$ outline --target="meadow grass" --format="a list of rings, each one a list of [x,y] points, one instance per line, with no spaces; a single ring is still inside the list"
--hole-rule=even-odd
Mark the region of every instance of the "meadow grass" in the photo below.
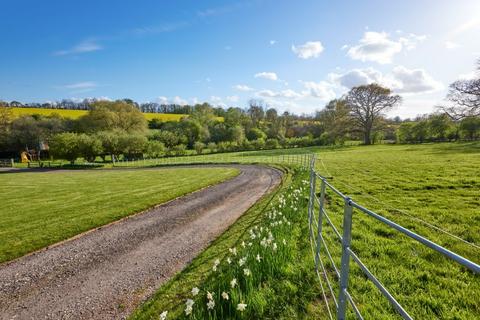
[[[286,155],[314,152],[317,156],[316,169],[341,191],[360,204],[480,264],[480,142],[409,145],[356,146],[339,148],[317,147],[224,154],[221,159],[228,162],[268,161]],[[242,289],[245,295],[235,294],[235,300],[248,300],[253,310],[246,308],[247,313],[234,312],[234,304],[226,305],[219,295],[228,286],[227,279],[233,274],[242,276],[242,269],[237,266],[231,271],[225,263],[229,247],[238,247],[242,241],[248,242],[248,231],[256,224],[269,224],[268,214],[279,200],[280,194],[272,194],[267,205],[263,201],[247,213],[184,271],[162,287],[156,295],[133,315],[132,319],[155,319],[163,310],[170,310],[169,318],[185,318],[185,301],[192,298],[195,302],[192,313],[197,319],[210,318],[261,318],[280,319],[284,318],[327,319],[328,315],[315,278],[308,236],[305,203],[297,203],[299,213],[291,221],[289,244],[295,249],[287,252],[288,262],[274,261],[281,266],[279,271],[268,263],[265,277],[255,280],[253,288],[246,284]],[[360,258],[410,314],[414,319],[480,319],[480,278],[443,256],[356,210],[354,214],[352,247]],[[365,319],[401,319],[388,302],[352,261],[349,289]],[[335,225],[342,233],[343,200],[329,191],[326,200],[326,209]],[[340,265],[340,245],[334,238],[332,230],[324,224],[324,237],[336,266]],[[333,287],[334,295],[339,295],[333,268],[322,248],[322,259]],[[206,290],[211,290],[218,309],[208,312]],[[195,299],[189,291],[196,285],[203,293]],[[221,260],[216,273],[211,270],[217,258]],[[330,307],[334,308],[332,295],[326,292]],[[269,268],[274,268],[276,276],[270,277]],[[349,318],[356,318],[349,308]],[[284,214],[291,217],[286,207]]]
[[[239,171],[233,168],[172,168],[153,170],[93,170],[1,173],[0,175],[0,262],[8,261],[33,251],[55,243],[96,227],[103,225],[196,190],[222,181],[237,175]]]

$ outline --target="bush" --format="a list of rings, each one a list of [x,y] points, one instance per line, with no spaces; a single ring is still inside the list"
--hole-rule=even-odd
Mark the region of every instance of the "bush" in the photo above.
[[[125,133],[119,136],[119,148],[126,158],[130,159],[141,158],[143,157],[143,153],[146,148],[148,140],[145,135],[139,134],[129,134]]]
[[[211,142],[209,143],[208,143],[207,147],[211,153],[213,153],[217,152],[217,147],[216,143],[212,142]]]
[[[153,140],[147,142],[146,148],[145,150],[148,157],[157,158],[165,154],[165,145],[161,142]]]
[[[49,144],[50,150],[51,155],[58,159],[65,159],[71,162],[72,166],[76,159],[81,155],[79,149],[79,139],[77,134],[73,133],[61,133],[52,137]]]
[[[266,134],[261,130],[257,128],[253,128],[248,131],[246,136],[248,140],[249,140],[251,141],[260,139],[264,140],[266,138]]]
[[[199,141],[198,141],[194,143],[194,148],[197,154],[202,154],[203,151],[205,147],[205,144]]]
[[[170,153],[171,155],[180,156],[186,155],[186,145],[182,144],[180,144],[175,146],[170,149]]]
[[[265,140],[263,139],[257,139],[252,141],[251,142],[251,143],[255,150],[260,150],[264,148],[265,146]]]
[[[280,145],[277,139],[267,139],[265,143],[265,148],[268,149],[276,149],[280,147]]]
[[[79,134],[77,138],[78,138],[78,146],[80,155],[88,162],[94,162],[97,156],[103,154],[103,148],[101,140],[96,135]]]

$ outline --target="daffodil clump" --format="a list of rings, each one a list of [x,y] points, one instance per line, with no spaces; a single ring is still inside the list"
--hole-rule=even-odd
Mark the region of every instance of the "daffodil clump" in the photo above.
[[[296,183],[287,188],[276,199],[272,201],[267,211],[244,234],[235,247],[230,248],[224,252],[223,256],[214,258],[210,273],[200,288],[194,287],[189,295],[183,299],[183,312],[180,318],[191,319],[250,319],[260,316],[267,303],[261,291],[271,290],[272,284],[280,279],[281,275],[288,271],[289,263],[295,260],[295,231],[298,237],[298,228],[293,232],[295,224],[306,223],[306,210],[308,203],[308,181],[298,179]],[[167,309],[160,314],[160,319],[167,319]]]

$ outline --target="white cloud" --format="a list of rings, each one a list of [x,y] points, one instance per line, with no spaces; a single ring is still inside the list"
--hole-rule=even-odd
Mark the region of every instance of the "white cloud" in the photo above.
[[[246,85],[240,84],[236,84],[238,85],[233,86],[233,88],[239,91],[250,91],[254,90],[254,89]]]
[[[90,52],[97,51],[103,49],[103,47],[98,44],[94,39],[88,39],[67,50],[63,50],[55,52],[54,54],[59,56],[73,54],[77,54]]]
[[[450,41],[445,41],[445,43],[444,44],[446,49],[455,49],[461,46],[457,43]]]
[[[335,98],[336,95],[334,91],[334,86],[330,83],[326,81],[315,82],[311,81],[306,81],[302,82],[306,90],[301,92],[303,95],[321,99],[322,100],[327,101]]]
[[[358,69],[353,69],[341,74],[333,73],[329,74],[329,79],[334,83],[342,87],[349,89],[355,86],[363,85],[373,83],[377,83],[392,89],[393,90],[398,93],[412,94],[419,93],[427,93],[439,90],[443,88],[443,84],[435,80],[423,69],[409,69],[403,66],[396,66],[390,74],[383,74],[379,71],[372,68]]]
[[[356,86],[368,84],[373,83],[385,83],[382,73],[372,68],[366,68],[364,69],[353,69],[346,72],[342,74],[332,73],[329,74],[329,79],[333,82],[337,84],[346,88],[351,88]]]
[[[187,100],[188,99],[183,99],[182,97],[178,96],[172,97],[174,98],[169,98],[165,96],[160,96],[156,98],[156,102],[160,104],[170,104],[185,105],[189,104]]]
[[[260,78],[274,81],[278,80],[278,77],[276,73],[272,72],[261,72],[254,75],[255,78]]]
[[[347,53],[348,56],[355,60],[366,61],[374,61],[383,64],[391,63],[393,56],[402,51],[403,48],[410,50],[414,49],[418,43],[426,39],[426,36],[421,36],[413,34],[409,34],[396,40],[391,39],[389,35],[385,32],[377,32],[369,31],[364,33],[363,39],[360,39],[359,44],[350,47]]]
[[[175,96],[172,101],[172,103],[180,105],[187,105],[188,103],[188,101],[184,99],[179,96]]]
[[[85,82],[81,82],[70,84],[64,85],[63,87],[67,89],[72,89],[76,90],[83,89],[92,89],[98,86],[97,85],[95,82],[87,81]]]
[[[169,104],[169,102],[168,98],[164,96],[161,96],[157,98],[156,101],[157,102],[160,104]]]
[[[324,49],[323,44],[319,41],[309,41],[304,44],[298,46],[292,45],[291,49],[299,58],[304,59],[317,58]]]
[[[401,85],[397,88],[393,88],[396,92],[403,93],[425,93],[439,90],[443,88],[443,84],[433,79],[425,70],[421,69],[408,69],[403,66],[398,66],[393,69],[392,73],[394,78]]]
[[[295,90],[287,89],[285,90],[278,91],[266,90],[262,90],[257,92],[257,95],[263,97],[275,98],[294,99],[301,98],[303,95],[294,91]]]
[[[278,42],[275,40],[271,40],[269,41],[270,45],[274,45]]]
[[[411,50],[415,49],[417,44],[426,40],[427,36],[425,35],[418,35],[411,33],[407,35],[399,38],[399,42],[403,45],[404,49]]]
[[[233,96],[227,96],[226,99],[227,101],[232,102],[238,102],[239,100],[239,96],[235,95],[231,95]]]

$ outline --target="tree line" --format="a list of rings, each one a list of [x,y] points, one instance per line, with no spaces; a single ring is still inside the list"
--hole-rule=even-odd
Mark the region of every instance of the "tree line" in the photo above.
[[[33,115],[14,118],[11,110],[12,102],[0,106],[0,157],[10,154],[16,155],[25,150],[72,161],[79,157],[92,161],[100,157],[104,159],[127,159],[176,155],[185,155],[190,149],[197,153],[270,149],[342,144],[350,140],[358,140],[368,145],[384,140],[401,143],[420,143],[430,141],[476,140],[480,138],[480,78],[453,82],[447,97],[448,105],[438,107],[435,113],[418,117],[414,119],[387,118],[385,113],[400,104],[402,99],[388,88],[376,84],[362,85],[353,88],[341,98],[330,101],[323,109],[310,116],[298,116],[285,112],[281,114],[261,100],[252,99],[246,109],[234,107],[220,110],[206,103],[188,106],[188,115],[179,121],[146,120],[138,104],[129,99],[113,101],[95,100],[88,101],[88,113],[76,120],[64,118],[54,114],[50,116]]]

